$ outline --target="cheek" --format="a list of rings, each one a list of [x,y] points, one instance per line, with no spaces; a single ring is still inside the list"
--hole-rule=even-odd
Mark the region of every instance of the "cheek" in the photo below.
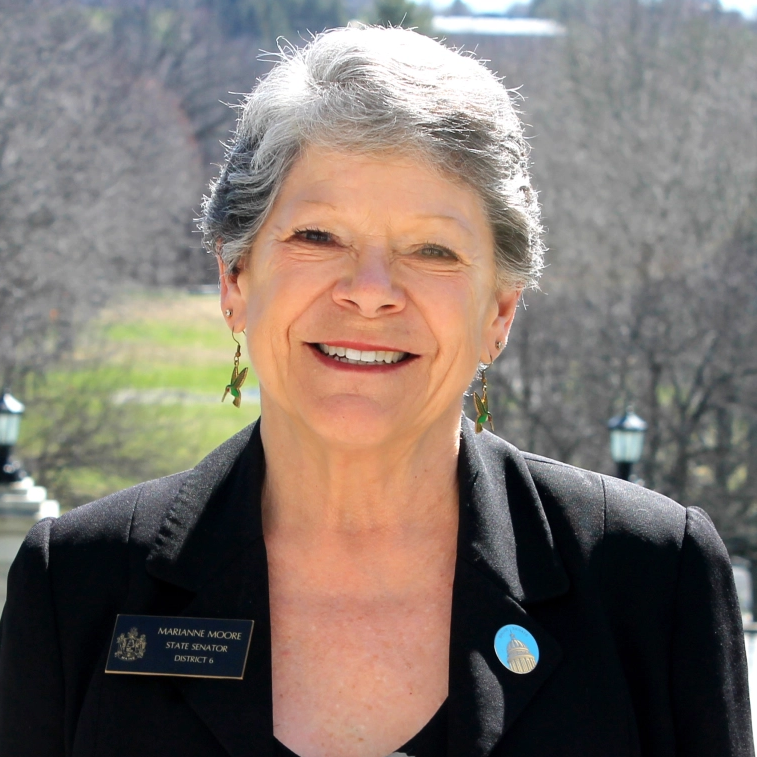
[[[413,299],[422,312],[423,318],[437,343],[438,355],[441,359],[436,365],[446,374],[451,370],[455,375],[462,375],[465,383],[476,370],[480,355],[485,310],[481,301],[482,297],[474,283],[467,277],[439,278],[433,281],[417,282],[413,290]]]
[[[286,298],[277,297],[276,292],[269,289],[261,289],[254,293],[248,303],[248,328],[247,332],[251,354],[259,359],[268,353],[280,351],[282,339],[285,339],[288,328],[288,324],[296,314],[288,312],[292,305]]]
[[[284,350],[289,339],[291,330],[314,309],[314,304],[323,298],[328,289],[328,285],[318,271],[311,268],[306,270],[300,267],[276,271],[264,280],[257,280],[251,288],[247,306],[249,333],[253,348],[258,354],[273,349],[280,353]]]

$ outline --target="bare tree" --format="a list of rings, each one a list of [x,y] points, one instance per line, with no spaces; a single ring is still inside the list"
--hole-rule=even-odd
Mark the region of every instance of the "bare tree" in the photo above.
[[[198,154],[177,101],[155,77],[133,78],[113,53],[112,36],[98,26],[96,18],[76,8],[9,4],[0,17],[0,372],[4,382],[27,370],[39,370],[73,347],[75,326],[127,279],[161,281],[161,274],[174,262],[201,182]]]
[[[543,283],[546,294],[527,297],[530,307],[521,314],[498,374],[500,428],[505,436],[532,450],[596,469],[611,469],[604,425],[608,417],[632,402],[651,425],[641,473],[647,484],[687,503],[705,505],[727,538],[742,532],[754,516],[757,404],[757,297],[755,211],[757,204],[757,51],[754,30],[721,14],[700,12],[691,4],[600,0],[582,5],[579,17],[567,15],[567,37],[542,47],[534,60],[495,58],[492,66],[516,73],[528,85],[526,107],[533,127],[537,181],[542,190],[551,262]]]

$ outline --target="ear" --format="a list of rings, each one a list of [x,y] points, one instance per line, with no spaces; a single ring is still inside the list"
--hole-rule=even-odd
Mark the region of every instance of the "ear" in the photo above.
[[[496,358],[503,351],[495,346],[498,341],[506,345],[514,318],[519,300],[522,293],[522,288],[518,288],[503,288],[496,291],[494,297],[496,305],[496,314],[490,323],[485,336],[484,349],[486,353],[480,362],[487,363]]]
[[[221,310],[227,323],[234,333],[238,333],[246,329],[246,294],[240,286],[239,275],[228,272],[227,268],[221,257],[217,255],[217,261],[219,269],[220,299]],[[231,311],[231,315],[227,316],[225,311]]]

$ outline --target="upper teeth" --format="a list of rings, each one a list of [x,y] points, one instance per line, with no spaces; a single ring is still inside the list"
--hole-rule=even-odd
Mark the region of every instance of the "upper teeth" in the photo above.
[[[348,348],[334,346],[322,343],[318,343],[318,347],[325,354],[336,358],[343,362],[347,362],[352,364],[367,363],[395,363],[406,357],[407,352],[387,351],[375,351],[377,350],[364,351]]]

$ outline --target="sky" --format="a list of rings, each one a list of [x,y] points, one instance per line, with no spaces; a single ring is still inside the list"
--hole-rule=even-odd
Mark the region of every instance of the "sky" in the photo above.
[[[474,13],[499,13],[505,11],[514,3],[507,0],[464,0]],[[725,10],[735,10],[739,11],[748,18],[757,18],[757,0],[721,0],[721,7]],[[435,8],[444,8],[449,6],[451,0],[432,0],[431,4]]]

